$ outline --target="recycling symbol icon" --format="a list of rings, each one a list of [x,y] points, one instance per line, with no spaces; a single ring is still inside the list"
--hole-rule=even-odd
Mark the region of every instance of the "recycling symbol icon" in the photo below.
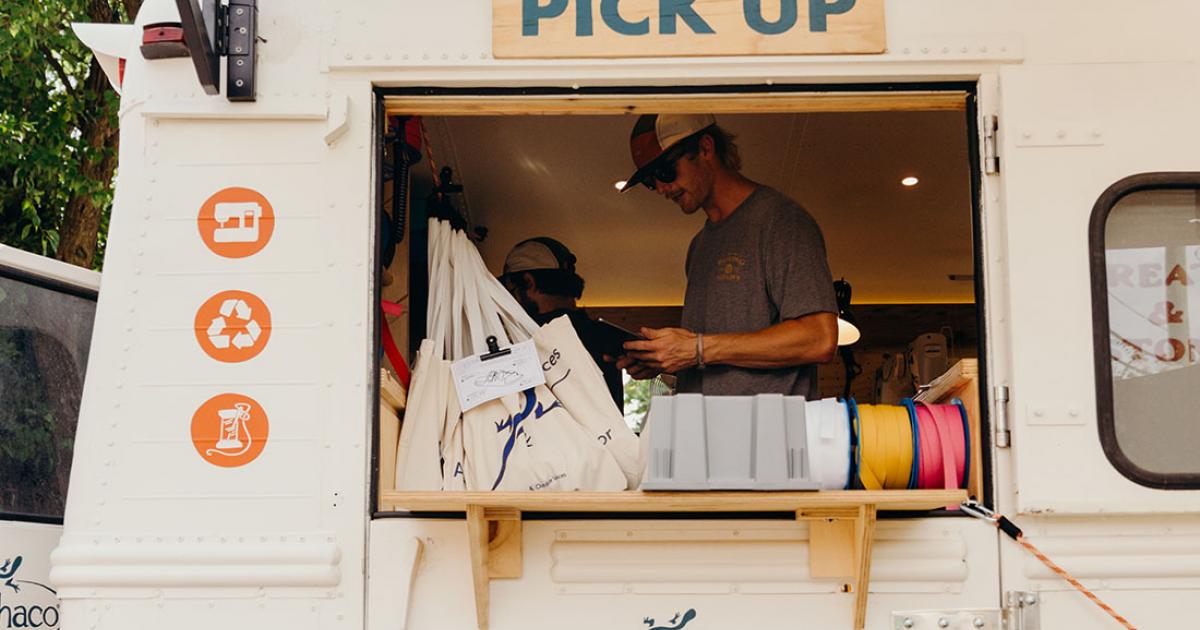
[[[252,308],[245,300],[237,299],[228,299],[223,301],[219,311],[220,315],[213,319],[207,330],[208,338],[216,349],[225,349],[231,346],[241,349],[252,347],[261,336],[262,331],[261,327],[252,317]],[[231,336],[230,319],[239,324],[241,329],[233,328],[236,332]]]
[[[256,356],[266,346],[271,330],[270,313],[263,301],[251,293],[240,291],[224,291],[210,298],[201,306],[196,315],[195,328],[197,340],[204,352],[214,359],[224,362],[241,362]]]

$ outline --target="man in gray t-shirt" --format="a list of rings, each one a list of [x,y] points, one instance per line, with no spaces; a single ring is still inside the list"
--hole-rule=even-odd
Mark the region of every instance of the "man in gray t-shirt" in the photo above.
[[[830,361],[836,353],[837,309],[822,235],[816,222],[799,204],[772,188],[751,181],[740,173],[740,160],[731,138],[710,115],[648,115],[640,117],[631,136],[631,148],[637,169],[624,189],[643,183],[677,204],[687,215],[703,209],[708,219],[689,247],[686,268],[688,281],[681,328],[642,329],[648,340],[625,343],[627,354],[616,363],[636,378],[649,378],[663,372],[678,374],[678,391],[720,395],[779,393],[817,397],[815,364]]]

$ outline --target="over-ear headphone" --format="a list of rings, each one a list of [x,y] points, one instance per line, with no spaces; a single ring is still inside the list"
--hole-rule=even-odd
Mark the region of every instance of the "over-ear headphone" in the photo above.
[[[575,273],[577,258],[564,244],[550,237],[533,237],[523,242],[536,242],[544,245],[549,249],[558,262],[560,269],[571,273]]]

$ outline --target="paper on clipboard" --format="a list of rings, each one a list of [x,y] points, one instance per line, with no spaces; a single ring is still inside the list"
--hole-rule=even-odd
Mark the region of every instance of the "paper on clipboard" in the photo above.
[[[545,376],[533,341],[529,340],[509,346],[507,354],[484,360],[482,355],[471,356],[454,362],[451,367],[456,392],[463,412],[467,411],[483,403],[531,388],[545,383]]]

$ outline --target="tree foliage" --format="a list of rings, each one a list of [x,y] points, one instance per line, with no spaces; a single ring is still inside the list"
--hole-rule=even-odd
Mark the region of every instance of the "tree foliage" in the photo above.
[[[130,22],[142,0],[3,0],[0,4],[0,140],[0,242],[83,266],[99,268],[112,195],[112,184],[116,163],[118,98],[89,50],[75,37],[69,25],[73,22]]]
[[[667,394],[669,390],[659,379],[637,380],[629,378],[624,385],[624,416],[626,423],[636,432],[640,433],[642,429],[648,413],[652,396]]]
[[[70,22],[130,22],[142,0],[0,0],[0,242],[86,267],[99,267],[112,197],[112,184],[116,163],[118,98],[90,51],[72,34]],[[0,278],[0,510],[48,515],[61,514],[70,467],[70,455],[82,381],[82,364],[94,312],[91,305],[81,310],[69,309],[62,295]]]

